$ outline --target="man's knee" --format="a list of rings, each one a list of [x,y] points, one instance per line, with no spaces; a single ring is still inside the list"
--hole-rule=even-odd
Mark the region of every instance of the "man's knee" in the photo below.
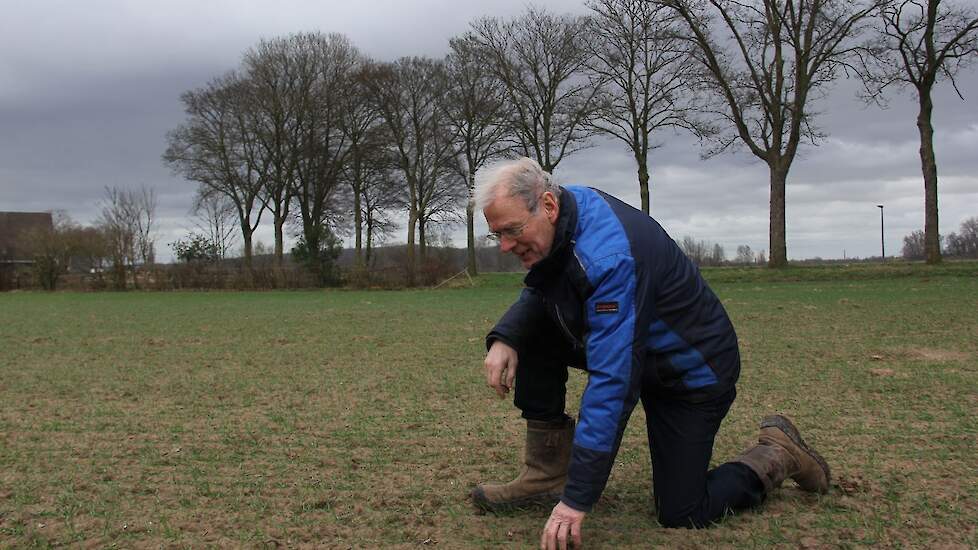
[[[697,510],[660,510],[657,513],[657,518],[661,526],[667,528],[685,528],[689,529],[710,527],[712,523],[709,519],[705,518],[701,511]]]

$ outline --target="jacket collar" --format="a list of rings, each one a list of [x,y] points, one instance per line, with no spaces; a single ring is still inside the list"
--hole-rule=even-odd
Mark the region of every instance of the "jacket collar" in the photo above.
[[[524,280],[524,285],[532,287],[539,287],[546,281],[563,270],[567,260],[573,253],[574,242],[573,238],[576,228],[578,218],[577,203],[571,192],[562,186],[559,201],[560,208],[555,228],[554,240],[549,254],[531,267]]]

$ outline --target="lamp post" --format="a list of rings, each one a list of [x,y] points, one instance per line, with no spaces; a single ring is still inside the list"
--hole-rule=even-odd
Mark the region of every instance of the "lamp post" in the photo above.
[[[885,250],[884,227],[884,220],[883,209],[884,207],[881,203],[876,205],[880,210],[880,216],[881,238],[881,262],[885,264]]]

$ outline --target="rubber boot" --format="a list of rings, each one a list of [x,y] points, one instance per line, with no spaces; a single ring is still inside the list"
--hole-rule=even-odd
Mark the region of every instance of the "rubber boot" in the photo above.
[[[787,417],[780,415],[764,417],[761,423],[758,444],[746,451],[734,460],[750,467],[764,484],[766,494],[780,486],[785,479],[791,478],[805,491],[823,493],[828,492],[830,477],[830,469],[824,459],[804,442],[797,429]]]
[[[490,512],[504,512],[540,506],[555,506],[566,483],[574,434],[575,423],[572,418],[566,417],[561,420],[550,422],[527,420],[526,443],[524,457],[524,465],[519,475],[513,480],[507,483],[483,483],[474,488],[471,494],[473,502],[478,508]]]

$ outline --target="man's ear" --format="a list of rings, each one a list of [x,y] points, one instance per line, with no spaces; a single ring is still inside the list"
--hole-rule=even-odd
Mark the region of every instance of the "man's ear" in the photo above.
[[[559,214],[559,202],[553,193],[547,191],[542,196],[544,212],[548,220],[551,224],[555,224]]]

